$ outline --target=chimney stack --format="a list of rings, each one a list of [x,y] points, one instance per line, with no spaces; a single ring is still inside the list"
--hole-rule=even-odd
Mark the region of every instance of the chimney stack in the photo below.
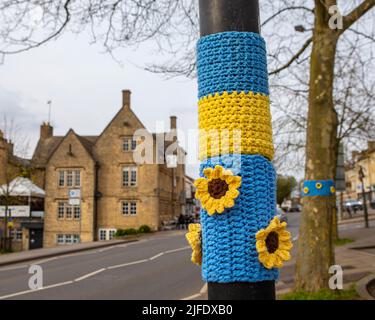
[[[176,130],[177,128],[177,117],[175,116],[170,116],[170,130],[173,131],[171,130]]]
[[[41,125],[40,130],[40,139],[44,140],[45,139],[51,138],[53,135],[53,127],[47,122],[45,122]]]
[[[130,108],[131,106],[131,91],[129,90],[123,90],[122,93],[122,100],[123,98],[122,105],[123,107],[127,107]]]

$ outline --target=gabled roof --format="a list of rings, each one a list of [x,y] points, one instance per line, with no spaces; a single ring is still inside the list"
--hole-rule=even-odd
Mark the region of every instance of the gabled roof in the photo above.
[[[63,139],[65,137],[61,136],[55,136],[45,139],[39,139],[38,143],[33,155],[32,160],[32,164],[37,167],[44,167],[47,163],[50,157],[54,151],[59,145]]]
[[[58,148],[63,141],[70,133],[74,134],[88,153],[94,159],[92,150],[95,143],[98,137],[96,136],[81,136],[75,133],[73,129],[70,129],[65,136],[54,136],[50,138],[44,139],[40,139],[38,143],[32,159],[32,164],[37,167],[45,167],[47,163],[54,153]]]

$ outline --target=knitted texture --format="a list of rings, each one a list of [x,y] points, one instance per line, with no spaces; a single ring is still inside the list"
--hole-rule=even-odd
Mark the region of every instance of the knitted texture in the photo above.
[[[210,216],[205,209],[201,211],[201,215],[203,246],[203,252],[202,275],[204,280],[208,282],[252,282],[277,279],[278,275],[277,269],[267,270],[259,261],[256,246],[256,233],[262,228],[266,228],[274,216],[276,199],[275,172],[271,163],[264,157],[257,155],[223,155],[223,156],[210,158],[201,163],[200,174],[203,178],[203,170],[208,167],[214,168],[218,164],[242,177],[242,183],[239,189],[240,194],[236,201],[235,206],[226,210],[223,214]]]
[[[247,93],[243,92],[239,93],[235,91],[229,94],[225,91],[222,95],[217,94],[202,98],[199,102],[199,119],[200,137],[199,156],[201,160],[213,156],[236,153],[245,154],[260,154],[272,160],[274,152],[272,140],[272,134],[271,117],[269,105],[269,97],[262,94]]]
[[[334,181],[332,180],[309,180],[303,182],[302,191],[301,195],[304,197],[309,196],[329,196],[333,195],[336,191],[334,185]]]
[[[247,32],[224,32],[203,37],[198,41],[197,50],[198,86],[199,84],[199,98],[217,93],[221,94],[225,91],[230,93],[234,91],[240,92],[243,91],[247,92],[252,91],[256,93],[261,93],[269,95],[265,42],[261,36],[255,33]]]

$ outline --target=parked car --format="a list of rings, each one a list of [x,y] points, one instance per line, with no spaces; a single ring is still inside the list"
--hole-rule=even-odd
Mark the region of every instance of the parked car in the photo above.
[[[279,207],[277,208],[277,212],[276,216],[279,218],[280,222],[288,222],[288,218],[286,213]]]
[[[292,206],[291,206],[288,211],[289,212],[301,212],[301,205],[297,204]]]
[[[344,202],[344,208],[348,211],[356,213],[358,211],[363,210],[363,206],[362,201],[358,200],[350,199]]]
[[[375,209],[375,200],[372,200],[370,203],[370,207],[373,209]]]

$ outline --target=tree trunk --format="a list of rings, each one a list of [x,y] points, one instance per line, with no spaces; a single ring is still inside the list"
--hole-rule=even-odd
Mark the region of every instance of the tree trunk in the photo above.
[[[308,122],[306,142],[305,180],[326,180],[335,178],[336,158],[336,140],[338,121],[333,102],[333,88],[335,53],[338,36],[336,32],[328,28],[328,24],[324,21],[316,21],[314,31],[313,46],[311,55],[310,70]],[[328,269],[334,262],[334,255],[332,239],[332,221],[334,205],[334,197],[304,197],[303,202],[303,210],[299,233],[295,290],[302,290],[312,292],[317,291],[328,286],[329,274]]]

